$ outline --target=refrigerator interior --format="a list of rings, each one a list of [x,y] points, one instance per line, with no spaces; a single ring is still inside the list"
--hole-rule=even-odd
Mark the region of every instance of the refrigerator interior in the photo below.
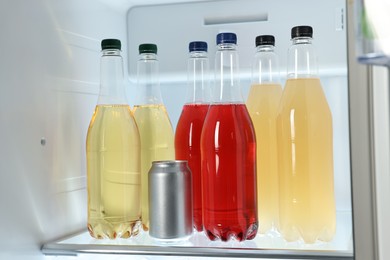
[[[0,25],[2,36],[1,42],[0,81],[2,92],[0,106],[2,130],[1,163],[0,204],[3,209],[0,228],[4,235],[0,238],[0,258],[11,256],[15,259],[45,259],[40,247],[45,244],[46,254],[77,254],[74,245],[82,251],[83,245],[96,250],[108,244],[109,253],[117,253],[127,245],[122,253],[135,254],[132,248],[141,248],[154,254],[201,255],[205,252],[211,256],[257,254],[286,259],[290,256],[309,255],[351,257],[353,252],[349,135],[346,0],[317,1],[303,0],[242,0],[192,1],[160,0],[150,1],[102,0],[94,1],[15,0],[0,2]],[[306,245],[301,242],[288,243],[278,236],[258,235],[255,240],[242,243],[209,242],[202,233],[194,235],[187,244],[159,247],[145,233],[134,239],[119,241],[97,241],[90,238],[86,231],[87,210],[85,142],[89,122],[96,104],[99,86],[100,41],[104,38],[117,38],[122,41],[125,69],[128,73],[127,96],[130,105],[134,102],[137,51],[139,43],[152,42],[158,45],[159,50],[161,90],[174,130],[184,102],[186,93],[186,63],[188,43],[193,40],[203,40],[209,43],[210,68],[214,67],[215,35],[226,30],[237,33],[240,59],[241,86],[244,100],[248,94],[250,82],[250,66],[254,51],[254,38],[261,34],[273,34],[276,38],[276,51],[280,58],[281,79],[285,79],[287,50],[290,43],[290,30],[294,25],[311,25],[314,29],[314,43],[318,53],[320,78],[333,115],[335,192],[337,213],[337,234],[332,242]]]

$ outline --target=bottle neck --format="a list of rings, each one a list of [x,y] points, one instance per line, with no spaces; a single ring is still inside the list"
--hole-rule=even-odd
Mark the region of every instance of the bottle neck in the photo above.
[[[113,104],[127,104],[125,95],[124,82],[123,60],[121,56],[120,50],[113,49],[102,50],[102,54],[100,66],[100,89],[98,101],[98,104],[102,105]]]
[[[274,45],[261,45],[256,48],[256,52],[253,60],[252,67],[252,84],[280,84],[280,76],[278,66],[278,60],[277,56],[274,51]]]
[[[187,73],[187,79],[188,84],[187,91],[187,98],[186,103],[207,103],[210,101],[209,84],[209,60],[207,54],[207,52],[203,51],[192,51],[189,55],[187,67],[188,68]]]
[[[242,103],[243,100],[240,87],[239,74],[239,66],[237,46],[236,44],[228,43],[218,44],[215,59],[215,85],[213,91],[213,102],[220,103]]]
[[[318,70],[317,59],[314,47],[312,44],[312,38],[308,37],[297,37],[292,40],[292,45],[288,51],[288,78],[305,78],[318,77]]]
[[[139,55],[139,58],[137,64],[137,105],[152,104],[163,104],[162,100],[160,88],[159,83],[159,69],[157,55],[153,53],[144,53]]]
[[[274,52],[275,48],[273,45],[260,45],[256,47],[256,52],[258,53],[263,52],[267,53],[268,52]]]

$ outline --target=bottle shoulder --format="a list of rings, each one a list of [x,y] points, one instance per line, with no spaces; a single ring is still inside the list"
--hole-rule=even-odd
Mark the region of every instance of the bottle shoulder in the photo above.
[[[292,78],[287,80],[280,103],[279,108],[279,113],[283,113],[287,116],[290,116],[292,110],[297,115],[303,115],[309,117],[317,116],[320,114],[330,114],[331,112],[324,92],[319,78]]]
[[[244,121],[248,120],[249,116],[249,113],[245,104],[243,103],[225,103],[217,104],[219,103],[214,103],[210,105],[206,118],[206,119],[215,121],[216,122],[235,122]]]
[[[124,131],[132,133],[137,131],[135,120],[133,116],[129,105],[124,104],[122,105],[97,105],[91,120],[88,131],[88,135],[95,133],[104,134],[108,135],[113,134]],[[105,132],[101,130],[106,129]]]
[[[149,125],[151,124],[155,125],[159,127],[164,127],[169,124],[172,128],[169,116],[166,109],[165,105],[161,104],[148,104],[146,105],[135,105],[132,112],[133,112],[135,118],[138,124],[145,124]]]

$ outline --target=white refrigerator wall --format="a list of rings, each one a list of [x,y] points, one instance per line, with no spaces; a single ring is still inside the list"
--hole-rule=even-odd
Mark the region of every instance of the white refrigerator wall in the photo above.
[[[287,50],[291,44],[291,30],[293,26],[306,24],[313,27],[313,43],[317,51],[320,75],[324,91],[331,109],[333,118],[334,140],[334,167],[336,204],[338,211],[351,211],[349,139],[347,60],[346,18],[346,8],[344,0],[313,1],[309,0],[279,0],[275,1],[263,0],[227,0],[223,1],[201,1],[185,3],[159,4],[143,5],[131,7],[127,14],[128,46],[129,102],[133,103],[136,90],[136,64],[139,44],[149,42],[157,44],[160,64],[160,75],[162,95],[172,123],[175,129],[181,110],[186,98],[186,85],[188,46],[190,41],[199,40],[206,41],[208,45],[211,73],[214,68],[216,37],[217,33],[231,31],[237,34],[241,80],[241,86],[244,100],[246,100],[250,87],[251,65],[255,50],[255,37],[262,34],[270,34],[275,35],[275,49],[280,61],[281,83],[284,84],[286,77]]]
[[[184,4],[177,0],[178,4],[141,6],[146,1],[72,0],[6,0],[0,2],[0,84],[1,88],[0,103],[1,140],[0,153],[0,194],[1,218],[0,259],[41,259],[40,246],[45,242],[85,229],[87,214],[85,141],[88,125],[96,103],[99,85],[100,39],[112,37],[121,39],[126,70],[130,76],[127,91],[129,103],[133,103],[135,87],[134,76],[138,44],[151,41],[157,43],[160,49],[161,89],[174,129],[179,117],[186,93],[185,75],[188,42],[192,40],[207,40],[210,47],[210,64],[213,69],[214,46],[216,33],[223,30],[232,30],[238,34],[243,78],[241,82],[245,100],[249,89],[250,64],[254,51],[254,37],[260,34],[275,34],[281,59],[282,76],[285,71],[285,62],[291,27],[300,24],[308,24],[314,27],[315,43],[318,49],[322,83],[333,113],[335,148],[335,189],[338,211],[351,211],[350,186],[347,82],[346,67],[346,38],[345,34],[344,1],[338,0],[316,2],[297,0],[303,15],[294,15],[289,12],[294,6],[288,0],[281,1],[283,8],[271,1],[244,1],[249,5],[242,5],[243,1],[202,1]],[[206,25],[198,20],[203,13],[207,14],[208,23],[219,22],[224,10],[229,13],[228,18],[236,18],[237,11],[242,18],[249,9],[252,14],[268,14],[267,22],[254,22],[235,24]],[[312,20],[311,8],[315,8],[323,18]],[[171,36],[158,29],[150,29],[157,24],[169,29]],[[336,48],[329,45],[328,38],[337,37]],[[148,1],[148,4],[161,4],[167,1]],[[143,19],[148,19],[154,23],[143,23]],[[152,11],[146,16],[145,11]],[[279,27],[278,31],[270,30]],[[251,4],[257,7],[251,9]]]
[[[1,207],[0,240],[0,259],[41,259],[40,246],[46,241],[78,231],[86,227],[86,202],[85,139],[89,122],[96,104],[99,84],[100,39],[108,37],[116,37],[122,39],[124,48],[126,46],[125,13],[94,0],[80,1],[76,0],[62,1],[38,0],[34,1],[20,0],[0,1],[0,52],[0,84],[1,88],[0,103],[1,140],[0,155],[0,203]]]

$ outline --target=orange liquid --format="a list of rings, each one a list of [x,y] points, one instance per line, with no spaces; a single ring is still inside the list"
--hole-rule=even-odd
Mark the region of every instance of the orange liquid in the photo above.
[[[251,86],[247,102],[247,106],[256,132],[257,154],[257,199],[258,207],[259,233],[264,234],[273,228],[277,228],[279,219],[279,193],[277,154],[277,145],[276,120],[280,99],[282,95],[282,88],[280,84],[256,84]]]
[[[333,134],[331,113],[318,78],[302,78],[300,79],[288,79],[285,88],[280,105],[277,120],[279,172],[280,231],[287,241],[293,241],[301,238],[307,243],[313,243],[317,240],[330,241],[334,236],[336,225],[334,192],[333,169]]]

